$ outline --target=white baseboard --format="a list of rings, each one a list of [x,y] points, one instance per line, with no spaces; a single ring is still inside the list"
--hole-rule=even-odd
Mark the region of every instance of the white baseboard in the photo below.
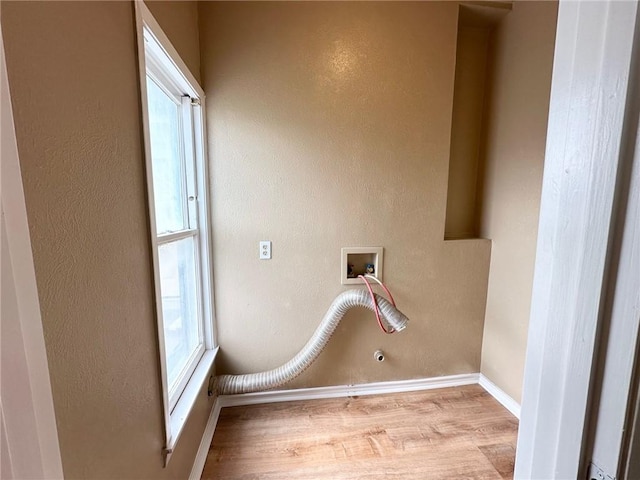
[[[200,480],[205,464],[218,420],[222,406],[221,407],[220,397],[217,397],[214,403],[197,452],[191,472],[189,476],[189,480]]]
[[[520,419],[520,405],[481,373],[472,373],[419,379],[362,384],[270,391],[243,394],[218,396],[214,404],[188,480],[200,480],[220,413],[222,407],[304,400],[336,398],[391,393],[398,393],[479,384],[500,403],[516,417]]]
[[[222,407],[303,400],[335,398],[390,393],[397,393],[469,385],[478,383],[478,373],[467,374],[397,381],[393,381],[351,385],[332,386],[260,392],[234,395],[223,395],[219,397]]]
[[[490,394],[510,412],[518,419],[520,419],[520,414],[521,408],[520,404],[507,394],[484,375],[480,372],[479,376],[478,383]]]

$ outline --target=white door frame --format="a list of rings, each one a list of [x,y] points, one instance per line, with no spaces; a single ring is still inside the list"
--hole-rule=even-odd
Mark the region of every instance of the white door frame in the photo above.
[[[48,479],[64,478],[62,468],[53,401],[38,298],[20,167],[18,156],[6,68],[3,41],[0,41],[0,187],[1,206],[0,237],[1,241],[0,254],[1,286],[0,297],[0,473],[3,479],[19,478]],[[3,34],[0,27],[0,40]]]
[[[628,106],[637,103],[630,100],[629,85],[637,20],[637,3],[609,1],[587,2],[561,1],[559,7],[536,261],[532,298],[532,306],[524,377],[522,410],[516,458],[515,477],[519,479],[543,478],[566,479],[584,478],[589,461],[588,436],[591,401],[595,394],[592,381],[597,363],[593,361],[602,341],[600,336],[607,314],[605,307],[615,255],[611,254],[621,234],[615,223],[621,190],[620,173],[629,170],[628,136],[637,134],[629,131]],[[628,377],[626,382],[617,382],[615,394],[628,395]],[[633,358],[634,351],[621,352]],[[607,473],[614,478],[616,471]]]

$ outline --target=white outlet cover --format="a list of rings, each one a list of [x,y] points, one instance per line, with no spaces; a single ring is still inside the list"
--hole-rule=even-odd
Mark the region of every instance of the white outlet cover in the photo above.
[[[259,244],[259,258],[263,260],[270,259],[271,259],[271,241],[260,241]]]

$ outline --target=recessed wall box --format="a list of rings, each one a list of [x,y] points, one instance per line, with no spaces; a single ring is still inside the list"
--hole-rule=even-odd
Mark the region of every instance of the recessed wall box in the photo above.
[[[367,273],[376,277],[378,280],[383,281],[382,273],[383,267],[383,247],[345,247],[341,249],[341,284],[361,284],[362,280],[357,276]]]

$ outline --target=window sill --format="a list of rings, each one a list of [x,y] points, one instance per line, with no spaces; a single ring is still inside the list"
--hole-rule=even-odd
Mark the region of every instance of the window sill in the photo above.
[[[208,377],[218,351],[219,347],[211,350],[206,350],[203,356],[186,386],[183,393],[174,408],[170,416],[170,426],[171,434],[169,444],[165,447],[164,451],[166,455],[165,466],[166,466],[177,443],[200,392],[204,384]]]

